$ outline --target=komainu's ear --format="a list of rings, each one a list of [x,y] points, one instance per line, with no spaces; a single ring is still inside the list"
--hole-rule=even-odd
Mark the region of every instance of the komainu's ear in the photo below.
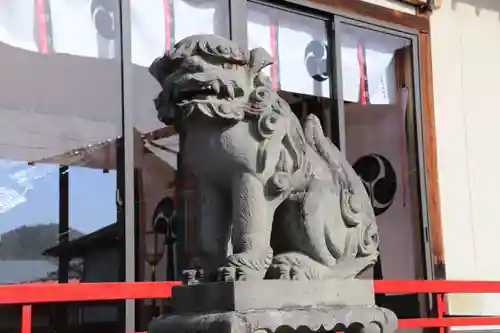
[[[256,74],[264,68],[272,64],[274,62],[273,61],[270,54],[263,48],[261,47],[257,47],[259,48],[255,48],[250,51],[250,56],[249,67],[252,73]]]

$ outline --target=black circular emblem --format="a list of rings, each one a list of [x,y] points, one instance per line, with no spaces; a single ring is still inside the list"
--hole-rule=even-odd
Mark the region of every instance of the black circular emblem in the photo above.
[[[327,58],[327,46],[322,42],[315,40],[313,40],[306,46],[304,58],[305,65],[310,76],[315,80],[320,82],[324,81],[328,79]]]
[[[157,205],[153,214],[153,228],[156,233],[167,235],[166,243],[174,243],[177,239],[175,232],[175,206],[174,202],[172,198],[167,196],[160,201]]]
[[[354,164],[353,168],[360,177],[370,197],[375,214],[377,216],[385,212],[392,204],[395,197],[397,186],[397,180],[395,171],[390,162],[383,156],[376,154],[371,154],[360,157]]]
[[[103,37],[109,40],[114,40],[117,36],[116,20],[117,16],[115,12],[116,8],[113,0],[91,0],[91,13],[97,32]]]

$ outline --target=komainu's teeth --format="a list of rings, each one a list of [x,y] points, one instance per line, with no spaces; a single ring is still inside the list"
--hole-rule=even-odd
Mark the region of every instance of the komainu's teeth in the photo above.
[[[233,99],[235,98],[235,93],[234,88],[232,84],[228,84],[230,85],[227,85],[227,92],[230,98]]]
[[[200,111],[206,115],[210,117],[213,117],[214,115],[211,109],[206,104],[202,103],[198,103],[197,106]]]
[[[195,105],[194,104],[190,104],[187,109],[186,116],[188,116],[193,113]]]
[[[218,94],[220,93],[220,84],[218,80],[214,80],[213,82],[212,80],[211,89],[213,89],[217,95]]]

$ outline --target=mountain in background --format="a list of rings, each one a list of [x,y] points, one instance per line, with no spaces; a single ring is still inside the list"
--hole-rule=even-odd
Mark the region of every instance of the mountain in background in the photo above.
[[[57,244],[58,238],[58,223],[51,223],[49,224],[42,224],[30,226],[22,226],[0,235],[0,260],[47,260],[48,258],[42,254],[45,250]],[[70,239],[75,239],[84,235],[82,232],[75,230],[70,230]]]

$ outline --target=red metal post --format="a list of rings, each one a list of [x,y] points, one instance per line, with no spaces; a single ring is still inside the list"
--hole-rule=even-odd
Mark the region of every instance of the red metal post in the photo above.
[[[22,319],[21,326],[21,333],[31,333],[32,319],[32,306],[30,305],[23,305],[22,308],[22,316],[21,321]]]
[[[112,282],[104,283],[54,284],[0,285],[0,304],[13,304],[67,302],[94,301],[119,300],[128,299],[141,299],[164,298],[171,297],[171,290],[173,286],[180,285],[181,281],[171,281],[167,282]]]
[[[438,319],[442,319],[444,317],[445,311],[444,295],[440,293],[436,294],[436,303],[437,315]],[[443,326],[442,325],[439,329],[439,333],[445,333],[445,327]]]
[[[374,285],[375,293],[384,293],[388,294],[403,293],[439,293],[443,294],[448,293],[500,293],[500,281],[469,281],[447,280],[375,280]]]

